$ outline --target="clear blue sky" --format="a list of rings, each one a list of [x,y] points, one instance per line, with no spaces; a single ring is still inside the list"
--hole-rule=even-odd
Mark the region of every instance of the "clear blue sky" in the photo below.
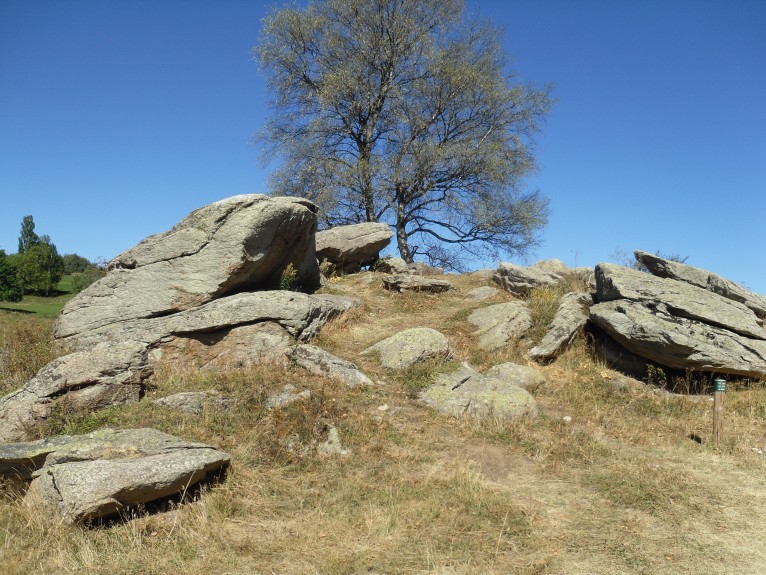
[[[539,173],[528,182],[549,196],[553,213],[537,258],[557,257],[574,266],[613,260],[614,251],[640,249],[690,256],[688,262],[716,272],[766,294],[766,3],[762,0],[468,1],[506,31],[505,44],[522,81],[555,82],[557,102],[538,141]],[[33,214],[39,234],[49,234],[61,252],[110,259],[148,235],[165,230],[196,208],[232,194],[264,192],[269,166],[264,169],[250,140],[268,115],[265,83],[249,51],[258,39],[261,19],[275,3],[232,0],[0,0],[0,248],[14,253],[22,216]]]

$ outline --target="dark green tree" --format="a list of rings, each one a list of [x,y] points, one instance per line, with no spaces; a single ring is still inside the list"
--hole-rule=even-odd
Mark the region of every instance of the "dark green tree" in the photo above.
[[[54,291],[63,274],[64,266],[63,258],[58,253],[56,247],[47,236],[43,236],[40,242],[26,249],[24,253],[19,255],[17,266],[17,276],[24,293],[34,293],[47,296]]]
[[[22,291],[19,285],[17,277],[17,271],[14,265],[8,259],[4,250],[0,249],[0,301],[5,301],[16,302],[22,300]]]
[[[261,137],[266,156],[282,159],[272,178],[271,189],[274,194],[305,196],[317,203],[325,226],[370,221],[388,222],[394,229],[400,254],[409,263],[419,254],[437,263],[458,269],[461,256],[495,257],[498,253],[521,254],[538,243],[538,233],[547,222],[547,200],[537,191],[527,191],[522,180],[535,169],[532,140],[551,104],[550,88],[539,89],[518,83],[508,68],[498,31],[487,23],[467,16],[461,0],[314,0],[306,8],[286,7],[266,18],[259,44],[255,50],[273,91],[273,115]]]
[[[21,254],[25,253],[29,248],[39,243],[40,239],[34,230],[35,228],[35,224],[32,215],[26,215],[22,221],[20,235],[18,241],[18,253]]]
[[[76,254],[66,254],[63,256],[64,266],[64,273],[69,274],[80,273],[84,272],[90,268],[95,267],[90,261],[83,257]]]

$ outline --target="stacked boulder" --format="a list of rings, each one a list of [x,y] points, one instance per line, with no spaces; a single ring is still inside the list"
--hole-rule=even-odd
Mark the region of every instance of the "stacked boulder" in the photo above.
[[[244,195],[229,198],[196,210],[169,231],[149,237],[110,262],[107,275],[73,298],[56,321],[55,338],[69,353],[45,367],[21,389],[0,399],[0,441],[21,440],[58,405],[66,402],[67,409],[88,409],[139,400],[152,370],[158,363],[182,361],[191,368],[222,368],[247,366],[265,362],[286,362],[296,344],[309,341],[327,321],[356,305],[355,300],[335,295],[314,295],[277,289],[288,270],[295,286],[309,293],[321,284],[315,248],[316,206],[305,199]],[[326,371],[333,360],[323,355],[318,361]],[[353,382],[366,381],[362,374],[351,374]]]
[[[599,264],[596,268],[596,305],[590,308],[589,320],[629,353],[664,367],[760,378],[766,374],[766,330],[762,327],[766,311],[764,298],[714,274],[677,262],[673,262],[638,251],[636,256],[654,275],[611,264]]]

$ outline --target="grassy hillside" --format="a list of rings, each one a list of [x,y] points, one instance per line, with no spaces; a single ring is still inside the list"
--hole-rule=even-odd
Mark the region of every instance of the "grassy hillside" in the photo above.
[[[16,321],[23,321],[25,315],[32,314],[39,317],[54,318],[60,313],[67,301],[73,297],[73,275],[69,274],[63,276],[61,280],[56,286],[59,293],[48,297],[29,295],[25,295],[21,302],[0,302],[0,324],[6,324]]]
[[[752,574],[766,572],[766,464],[760,450],[766,441],[766,393],[762,382],[740,382],[727,394],[725,440],[721,446],[711,444],[712,405],[707,396],[673,395],[622,376],[589,355],[582,340],[552,365],[541,368],[548,381],[534,390],[542,415],[512,422],[455,420],[420,405],[413,396],[437,374],[467,360],[481,370],[504,361],[524,361],[525,341],[491,354],[476,349],[467,316],[473,309],[512,298],[507,293],[477,304],[462,300],[466,290],[487,283],[478,276],[449,277],[461,291],[440,295],[387,293],[381,289],[379,276],[360,274],[334,280],[326,290],[361,298],[365,304],[328,326],[315,344],[358,364],[377,382],[374,387],[354,389],[296,370],[267,368],[227,373],[168,371],[156,374],[148,400],[182,390],[218,389],[237,400],[231,412],[206,411],[197,417],[160,409],[148,401],[83,415],[58,412],[40,433],[81,433],[105,426],[126,427],[149,426],[192,440],[211,443],[231,453],[233,465],[226,483],[210,488],[200,501],[110,527],[90,529],[47,524],[7,493],[0,501],[0,569],[7,573],[188,574],[214,573],[359,575],[364,574]],[[358,352],[384,337],[413,326],[434,327],[450,337],[454,359],[420,366],[403,373],[388,372]],[[268,411],[265,398],[287,384],[312,391],[311,399]],[[531,339],[540,338],[559,294],[547,291],[532,294],[536,330]],[[314,446],[325,439],[330,424],[338,429],[348,457],[319,456]],[[19,323],[0,324],[0,345],[5,358],[27,353],[16,345]],[[44,319],[28,341],[48,350]]]

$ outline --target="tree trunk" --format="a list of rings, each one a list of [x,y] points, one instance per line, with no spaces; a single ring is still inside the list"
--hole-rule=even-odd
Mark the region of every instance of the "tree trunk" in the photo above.
[[[397,244],[402,259],[407,263],[413,263],[414,259],[414,254],[411,252],[406,231],[406,222],[405,217],[404,204],[400,201],[397,206],[397,219],[395,224]]]

